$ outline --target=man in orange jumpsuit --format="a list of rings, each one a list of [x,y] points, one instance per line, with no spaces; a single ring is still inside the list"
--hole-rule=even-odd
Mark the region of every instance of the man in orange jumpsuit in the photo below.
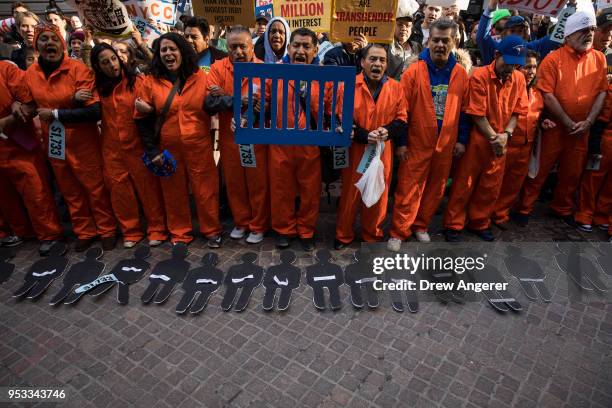
[[[272,227],[278,234],[276,246],[283,249],[290,245],[290,238],[298,236],[305,251],[314,250],[314,235],[319,212],[321,189],[321,172],[320,151],[318,146],[292,146],[270,145],[268,162],[270,182],[271,208],[271,217]],[[291,33],[288,49],[289,62],[293,64],[311,64],[317,53],[318,43],[316,34],[309,29],[299,28]],[[288,88],[287,128],[295,126],[295,85],[290,81]],[[318,106],[318,95],[325,90],[319,90],[316,81],[311,86],[311,117],[317,117],[319,109],[325,108]],[[282,94],[282,81],[278,81],[277,112],[282,112],[283,101]],[[306,115],[303,109],[299,109],[297,124],[299,128],[306,128]],[[277,126],[282,128],[282,114],[278,114]],[[295,199],[298,194],[300,198],[299,210],[296,210]],[[268,87],[266,87],[266,100],[269,100]]]
[[[518,124],[512,137],[508,142],[504,174],[502,185],[492,218],[493,223],[502,229],[506,229],[506,225],[510,218],[510,209],[517,199],[524,181],[528,173],[531,153],[539,121],[544,105],[541,93],[534,87],[538,61],[537,53],[529,50],[527,54],[525,65],[519,69],[526,80],[528,99],[528,115],[519,115]],[[548,119],[544,119],[541,123],[543,129],[552,129],[556,125]]]
[[[394,199],[393,217],[388,249],[392,251],[398,251],[402,241],[407,239],[414,230],[417,240],[426,242],[430,240],[428,226],[443,197],[453,158],[464,153],[469,133],[469,125],[468,118],[463,112],[467,103],[468,79],[467,72],[456,60],[451,52],[454,48],[456,35],[458,28],[457,24],[448,19],[438,19],[430,25],[429,47],[420,54],[418,62],[411,64],[401,79],[402,91],[408,103],[409,118],[409,127],[407,143],[400,143],[397,150],[401,161],[398,173],[398,184]]]
[[[10,62],[0,61],[0,131],[6,138],[0,136],[0,209],[12,231],[17,237],[23,238],[32,235],[32,230],[41,244],[39,251],[42,256],[48,255],[50,249],[54,242],[63,238],[63,232],[51,190],[43,152],[31,121],[24,123],[12,114],[11,104],[16,103],[30,104],[32,100],[24,81],[25,72]],[[21,106],[15,106],[16,110],[21,111]]]
[[[569,224],[573,226],[574,198],[586,160],[589,130],[598,116],[603,105],[608,87],[606,75],[606,62],[603,53],[592,49],[593,37],[596,26],[595,16],[592,12],[580,11],[569,17],[565,27],[565,45],[547,56],[539,67],[537,86],[543,95],[546,108],[554,119],[558,126],[543,133],[539,169],[537,176],[526,181],[520,204],[517,209],[516,220],[522,224],[528,223],[529,216],[539,195],[540,190],[553,166],[558,162],[558,181],[550,207],[554,215],[560,217]]]
[[[361,227],[363,240],[367,242],[380,241],[383,237],[382,225],[387,213],[388,192],[392,167],[393,148],[391,139],[405,138],[407,116],[405,99],[397,96],[401,93],[401,85],[385,75],[387,67],[387,54],[384,47],[376,43],[366,48],[362,55],[361,66],[364,72],[357,75],[355,88],[354,107],[354,136],[349,151],[349,166],[342,170],[342,191],[337,213],[335,248],[340,249],[353,241],[355,237],[353,226],[358,210],[361,214]],[[371,151],[376,149],[377,141],[384,141],[384,149],[381,155],[381,160],[384,164],[385,190],[377,203],[368,208],[362,202],[360,192],[355,186],[367,168],[366,163]]]
[[[69,209],[74,232],[77,236],[76,251],[83,251],[89,247],[97,236],[101,236],[103,248],[107,250],[114,248],[116,241],[116,222],[112,213],[110,199],[104,183],[102,160],[97,122],[100,115],[98,96],[93,92],[94,82],[94,75],[84,64],[76,60],[68,58],[64,41],[56,27],[51,24],[36,28],[34,43],[40,55],[39,62],[34,64],[26,71],[25,80],[34,101],[38,107],[38,114],[41,120],[46,142],[51,144],[49,155],[59,188]]]
[[[267,161],[268,149],[266,145],[237,145],[234,140],[234,133],[230,127],[233,116],[234,63],[249,62],[262,62],[254,57],[253,44],[249,30],[241,25],[231,29],[227,36],[229,56],[214,63],[208,75],[209,93],[206,99],[206,109],[211,114],[219,113],[220,129],[219,145],[221,166],[224,174],[228,198],[234,221],[235,227],[229,236],[234,239],[241,239],[248,229],[250,233],[245,242],[253,244],[261,242],[270,225],[270,202],[268,184],[268,170]],[[243,80],[242,95],[248,95],[248,81]],[[248,101],[248,96],[244,96],[243,100]]]
[[[474,69],[469,85],[469,104],[465,112],[473,116],[474,123],[466,151],[459,163],[453,182],[444,218],[444,225],[446,229],[446,240],[450,242],[460,241],[460,234],[467,222],[467,229],[486,241],[494,240],[490,225],[490,219],[502,183],[505,161],[505,151],[507,139],[511,137],[517,124],[519,115],[526,115],[528,111],[526,86],[524,76],[514,69],[525,64],[526,49],[525,43],[519,36],[506,36],[497,46],[496,58],[490,65]]]
[[[605,106],[593,127],[589,142],[589,161],[591,165],[584,171],[580,185],[579,198],[575,219],[582,231],[592,232],[592,224],[598,225],[602,229],[607,231],[611,229],[609,219],[612,215],[612,124],[610,120],[612,112],[612,85],[609,85]]]

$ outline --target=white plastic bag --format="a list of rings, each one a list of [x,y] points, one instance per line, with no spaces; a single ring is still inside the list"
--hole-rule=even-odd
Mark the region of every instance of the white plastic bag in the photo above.
[[[369,208],[378,202],[385,189],[384,166],[380,158],[381,154],[384,149],[384,142],[378,141],[376,148],[376,153],[369,166],[357,183],[355,185],[359,191],[360,191],[363,203]]]

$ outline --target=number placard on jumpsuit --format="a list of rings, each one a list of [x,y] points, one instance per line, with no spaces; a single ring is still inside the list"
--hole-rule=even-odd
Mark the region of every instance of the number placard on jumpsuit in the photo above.
[[[256,159],[254,145],[250,144],[238,144],[240,157],[242,167],[246,167],[255,168],[256,166]]]
[[[65,130],[64,126],[60,121],[56,119],[49,126],[49,140],[48,153],[49,157],[54,159],[65,160]]]
[[[333,147],[332,149],[333,151],[334,169],[341,169],[348,168],[349,162],[349,151],[347,147]]]

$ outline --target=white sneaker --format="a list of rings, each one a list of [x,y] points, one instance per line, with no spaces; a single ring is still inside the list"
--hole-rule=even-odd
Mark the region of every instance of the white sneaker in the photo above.
[[[246,240],[247,243],[252,244],[256,244],[262,242],[264,238],[264,234],[262,233],[251,232],[248,236]]]
[[[230,234],[230,238],[234,239],[236,240],[241,239],[245,236],[246,230],[238,227],[234,227],[234,228]]]
[[[578,224],[578,229],[584,232],[592,232],[592,225],[588,224],[580,224],[579,226]]]
[[[400,250],[401,245],[402,241],[400,239],[396,238],[390,238],[388,241],[387,245],[387,249],[390,251],[395,252],[399,252]]]
[[[431,242],[431,240],[430,236],[427,231],[419,231],[415,232],[415,237],[418,242]]]
[[[125,249],[134,248],[132,247],[136,246],[137,242],[133,241],[124,241],[123,245]]]
[[[154,247],[161,245],[164,242],[160,240],[149,240],[149,246]]]
[[[598,227],[600,230],[607,231],[609,228],[609,224],[599,224]]]

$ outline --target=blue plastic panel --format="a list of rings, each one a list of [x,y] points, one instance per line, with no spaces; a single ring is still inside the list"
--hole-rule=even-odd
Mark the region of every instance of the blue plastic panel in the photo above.
[[[235,142],[239,144],[269,144],[331,146],[348,146],[350,142],[350,135],[352,128],[356,71],[354,67],[317,66],[313,65],[236,63],[234,67],[234,118],[237,124],[241,123],[241,115],[247,119],[244,128],[238,125],[235,132]],[[337,112],[336,105],[341,102],[341,123],[337,123],[335,114],[331,116],[332,125],[331,129],[324,129],[323,124],[325,107],[324,102],[324,88],[332,98],[327,111]],[[270,120],[266,122],[262,121],[263,113],[257,114],[253,108],[255,94],[270,97],[266,102]],[[287,112],[293,118],[298,110],[306,117],[306,128],[288,127]],[[241,113],[242,81],[248,81],[248,106],[245,112]],[[288,95],[295,85],[303,89],[303,103],[300,103],[300,93],[296,92],[288,99]],[[278,110],[278,96],[282,96],[283,106]],[[341,101],[337,100],[340,94],[337,88],[343,86]],[[320,91],[317,98],[313,89],[317,85]],[[339,124],[343,132],[334,131]],[[316,123],[311,130],[311,120]],[[254,83],[262,86],[253,88]],[[302,106],[306,107],[305,113]]]

